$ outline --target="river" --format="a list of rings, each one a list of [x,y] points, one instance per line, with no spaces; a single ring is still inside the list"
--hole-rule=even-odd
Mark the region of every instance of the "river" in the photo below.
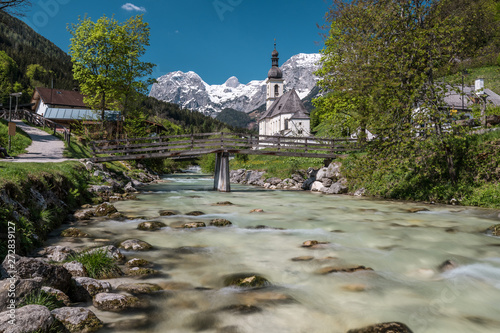
[[[191,174],[164,176],[164,182],[148,186],[138,200],[114,203],[119,211],[133,218],[123,222],[109,221],[98,222],[82,227],[84,231],[107,238],[114,242],[129,238],[138,238],[154,245],[154,250],[140,253],[124,252],[128,258],[139,257],[154,262],[163,275],[139,281],[179,286],[156,300],[157,310],[147,313],[153,324],[146,328],[133,328],[133,332],[190,332],[201,331],[210,333],[313,332],[335,333],[382,322],[397,321],[405,323],[415,332],[500,332],[500,238],[486,235],[482,231],[499,221],[499,211],[472,208],[374,200],[347,196],[326,196],[314,193],[266,190],[233,184],[231,193],[212,192],[213,180],[206,176]],[[209,221],[215,218],[225,218],[234,224],[225,228],[176,229],[168,227],[155,232],[139,231],[136,226],[146,218],[172,225],[180,221]],[[273,286],[248,292],[232,287],[224,287],[222,282],[227,274],[255,272],[268,279]],[[160,217],[158,212],[165,209],[176,210],[183,214],[196,209],[206,214],[195,218],[183,215]],[[349,273],[323,273],[330,267],[356,267],[361,265],[374,269]],[[123,318],[115,314],[100,312],[91,307],[99,317],[109,322]],[[302,247],[303,241],[314,240],[326,243],[310,248]],[[446,260],[454,261],[454,268],[446,270],[437,269]],[[213,204],[228,200],[234,205],[218,206]],[[129,318],[141,318],[141,314],[131,314]],[[260,213],[249,213],[254,209],[263,209]]]

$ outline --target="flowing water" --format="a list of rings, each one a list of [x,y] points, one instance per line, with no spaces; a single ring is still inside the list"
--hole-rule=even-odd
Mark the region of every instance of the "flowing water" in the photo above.
[[[272,332],[341,332],[381,322],[396,321],[405,323],[415,332],[500,332],[500,238],[484,235],[483,230],[499,222],[499,211],[459,207],[381,201],[345,196],[325,196],[314,193],[264,190],[259,188],[233,185],[231,194],[211,191],[213,180],[205,176],[185,174],[164,177],[164,182],[148,186],[138,200],[115,203],[119,211],[134,218],[123,222],[107,221],[92,223],[84,230],[115,242],[123,239],[138,238],[153,244],[154,250],[146,252],[124,252],[128,258],[139,257],[154,262],[163,275],[137,281],[155,283],[175,289],[152,301],[158,306],[147,314],[153,325],[144,328],[130,327],[132,332],[235,332],[239,333]],[[180,221],[203,221],[208,224],[213,218],[225,218],[234,224],[225,228],[178,229],[167,227],[155,232],[137,230],[137,225],[145,220],[161,221],[170,226]],[[247,291],[223,285],[224,277],[230,274],[248,272],[262,275],[272,283],[271,287]],[[355,267],[361,265],[369,267],[374,271],[320,274],[327,267]],[[180,216],[159,217],[158,211],[165,209],[176,210],[183,214],[196,209],[206,214],[198,217]],[[93,308],[98,316],[108,322],[124,318],[118,315],[98,311]],[[456,268],[442,271],[437,267],[447,260],[454,261]],[[311,248],[301,247],[308,239],[327,243]],[[232,206],[218,206],[213,204],[230,200]],[[294,261],[290,259],[305,256],[310,260]],[[129,319],[141,318],[141,313],[129,315]],[[263,209],[264,213],[249,213],[254,209]],[[409,212],[417,207],[428,210]],[[254,228],[263,224],[270,228]],[[115,285],[128,279],[113,281]]]

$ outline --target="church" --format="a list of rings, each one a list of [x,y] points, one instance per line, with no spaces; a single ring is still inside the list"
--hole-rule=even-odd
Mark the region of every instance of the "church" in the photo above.
[[[272,55],[272,66],[268,73],[268,78],[266,81],[266,110],[259,120],[259,135],[305,136],[310,136],[310,119],[309,114],[302,102],[295,89],[285,92],[283,73],[279,66],[279,55],[275,43]]]

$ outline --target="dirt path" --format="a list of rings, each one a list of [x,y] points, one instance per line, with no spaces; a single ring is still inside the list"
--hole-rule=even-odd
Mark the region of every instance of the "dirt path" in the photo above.
[[[32,140],[32,144],[27,149],[28,153],[19,155],[10,160],[8,158],[1,161],[22,162],[40,162],[44,163],[51,162],[61,162],[69,160],[69,159],[63,157],[64,145],[63,141],[49,134],[42,130],[27,125],[21,121],[14,121],[16,125],[28,134]]]

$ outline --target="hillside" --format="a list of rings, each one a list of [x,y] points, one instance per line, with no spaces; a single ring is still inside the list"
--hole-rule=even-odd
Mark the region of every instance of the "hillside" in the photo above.
[[[0,78],[0,103],[6,103],[8,94],[12,92],[16,83],[16,90],[21,88],[24,93],[22,98],[22,102],[27,102],[31,96],[33,85],[39,85],[50,86],[52,79],[55,88],[66,89],[72,89],[74,84],[73,80],[71,59],[67,54],[50,41],[37,33],[22,21],[3,12],[0,12],[0,71],[6,71],[5,66],[6,61],[13,60],[8,69],[9,75],[3,75]],[[33,64],[37,64],[41,66],[32,67],[31,75],[27,75],[28,67]]]

